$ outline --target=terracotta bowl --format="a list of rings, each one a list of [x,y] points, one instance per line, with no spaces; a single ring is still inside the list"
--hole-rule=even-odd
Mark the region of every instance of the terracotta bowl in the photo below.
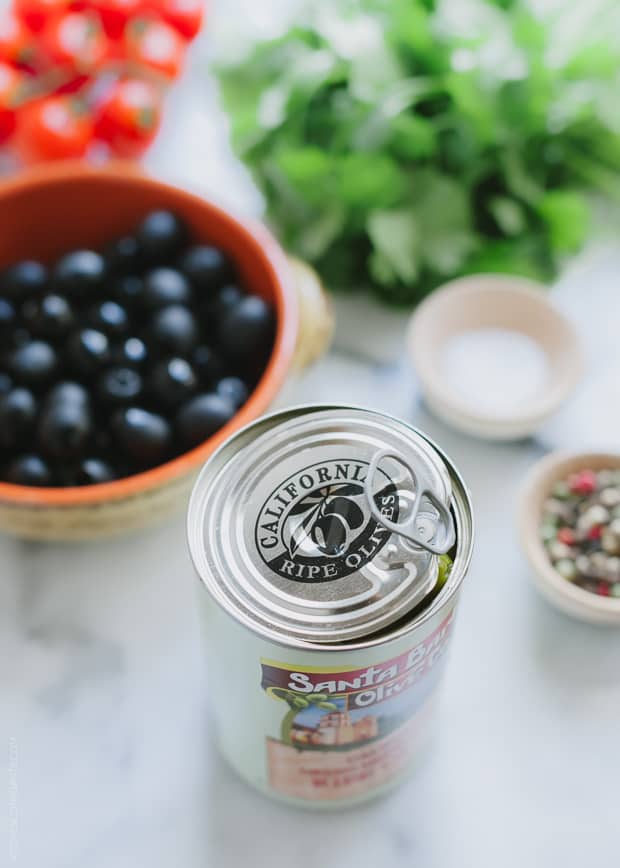
[[[247,288],[274,304],[277,320],[275,344],[268,366],[249,400],[226,426],[199,447],[152,470],[106,484],[69,488],[36,488],[0,483],[0,529],[24,537],[40,539],[77,539],[92,538],[142,527],[166,516],[186,502],[195,475],[213,450],[229,435],[264,412],[276,397],[293,363],[299,329],[298,303],[293,268],[273,238],[261,226],[249,226],[215,205],[198,196],[147,177],[123,165],[98,169],[79,164],[66,164],[34,170],[0,185],[0,268],[22,258],[35,258],[50,262],[71,248],[90,247],[99,248],[114,238],[133,230],[145,213],[154,208],[170,208],[186,219],[196,240],[218,244],[236,264]]]

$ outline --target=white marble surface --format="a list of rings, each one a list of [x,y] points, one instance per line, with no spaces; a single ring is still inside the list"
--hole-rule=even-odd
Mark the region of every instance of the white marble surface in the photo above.
[[[340,325],[334,350],[289,397],[298,400],[346,400],[389,410],[421,426],[447,449],[472,487],[478,530],[476,552],[464,593],[445,684],[439,739],[417,776],[389,798],[363,808],[327,816],[287,809],[258,796],[232,775],[212,749],[206,711],[209,683],[198,634],[194,601],[195,580],[185,551],[183,516],[163,528],[114,542],[68,547],[0,540],[0,742],[3,752],[0,823],[0,864],[37,868],[309,868],[409,868],[494,868],[612,866],[618,859],[620,686],[620,633],[570,621],[540,600],[528,582],[527,567],[518,549],[513,520],[517,490],[525,472],[543,451],[542,440],[494,446],[455,434],[426,413],[402,354],[403,316],[340,301]],[[180,95],[171,109],[175,124],[150,156],[151,169],[244,203],[244,179],[212,132],[210,116],[195,96]],[[569,275],[561,301],[587,333],[593,382],[609,369],[610,401],[619,399],[615,349],[593,339],[593,324],[611,318],[620,254],[603,249],[585,258],[584,270]],[[545,432],[545,443],[618,440],[618,427],[609,432],[588,401],[585,390],[579,406]],[[188,136],[195,144],[187,161],[179,157]]]
[[[391,410],[423,427],[449,451],[471,485],[478,524],[478,545],[465,591],[447,673],[440,738],[416,778],[387,799],[354,811],[323,817],[280,807],[255,794],[233,776],[212,749],[206,712],[209,684],[197,629],[193,578],[186,552],[182,516],[167,527],[113,542],[69,547],[21,543],[5,539],[0,542],[0,734],[9,769],[3,811],[10,824],[1,841],[1,866],[8,855],[27,868],[228,868],[249,864],[262,868],[422,865],[426,868],[520,868],[524,865],[609,866],[617,854],[620,698],[620,633],[571,622],[541,601],[530,586],[512,525],[515,495],[523,474],[542,451],[533,441],[495,447],[457,435],[430,417],[419,402],[406,365],[351,356],[344,331],[332,355],[309,374],[297,397],[307,400],[346,399]],[[393,330],[395,349],[401,337]]]

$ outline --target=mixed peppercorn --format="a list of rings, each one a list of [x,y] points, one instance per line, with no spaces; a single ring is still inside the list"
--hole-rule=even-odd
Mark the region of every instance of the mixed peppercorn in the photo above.
[[[261,376],[272,349],[275,325],[273,309],[261,298],[243,290],[232,262],[216,247],[192,242],[188,227],[177,215],[163,210],[149,213],[134,234],[118,239],[102,253],[91,250],[71,250],[50,267],[34,260],[18,262],[0,274],[0,479],[18,484],[38,486],[69,486],[100,483],[148,469],[200,444],[231,420]]]
[[[605,469],[597,471],[585,469],[564,480],[557,482],[544,505],[541,529],[541,536],[554,568],[565,579],[592,593],[604,596],[620,597],[620,470]]]

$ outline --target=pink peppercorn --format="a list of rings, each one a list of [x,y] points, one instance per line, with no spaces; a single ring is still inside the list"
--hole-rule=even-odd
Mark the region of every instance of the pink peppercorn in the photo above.
[[[597,478],[595,473],[591,470],[583,470],[570,477],[569,482],[570,492],[584,496],[591,494],[597,489]]]
[[[610,585],[605,582],[600,581],[597,585],[596,590],[597,594],[604,596],[610,596]]]
[[[603,529],[601,525],[595,525],[589,530],[587,535],[589,540],[598,540],[601,538]]]
[[[571,528],[567,527],[563,527],[558,530],[557,535],[557,540],[562,543],[566,545],[571,546],[575,544],[576,540],[574,532]]]

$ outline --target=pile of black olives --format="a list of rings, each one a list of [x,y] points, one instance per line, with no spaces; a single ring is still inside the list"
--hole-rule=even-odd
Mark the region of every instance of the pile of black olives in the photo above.
[[[0,480],[31,486],[71,486],[100,483],[128,476],[162,463],[202,443],[235,415],[261,376],[273,347],[275,324],[273,309],[262,299],[243,290],[233,263],[215,246],[193,243],[185,223],[174,213],[162,210],[149,213],[134,233],[116,240],[105,251],[73,250],[49,267],[35,260],[20,261],[0,274]]]

